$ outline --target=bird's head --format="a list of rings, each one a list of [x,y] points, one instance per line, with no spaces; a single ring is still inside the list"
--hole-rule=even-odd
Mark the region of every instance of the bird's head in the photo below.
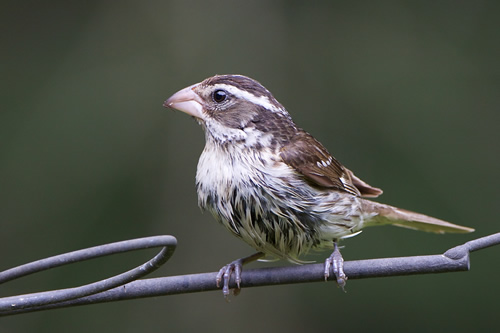
[[[164,102],[163,106],[184,112],[194,117],[204,128],[207,134],[207,138],[212,138],[224,143],[244,141],[250,137],[255,138],[256,134],[266,135],[273,134],[283,134],[280,129],[282,124],[286,123],[295,127],[289,115],[285,109],[273,96],[270,92],[257,81],[242,75],[216,75],[203,81],[180,90]]]

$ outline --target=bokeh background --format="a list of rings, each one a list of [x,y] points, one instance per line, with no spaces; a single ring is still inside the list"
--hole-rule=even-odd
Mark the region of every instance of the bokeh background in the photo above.
[[[340,160],[364,180],[385,190],[381,201],[425,213],[477,229],[473,235],[435,235],[390,227],[372,228],[343,243],[345,260],[441,253],[451,247],[500,230],[498,218],[499,194],[500,90],[499,3],[494,1],[352,2],[328,1],[3,1],[0,5],[1,44],[0,71],[0,270],[40,258],[103,243],[158,234],[176,235],[179,245],[173,259],[154,276],[214,271],[228,262],[253,252],[249,247],[233,237],[198,209],[194,181],[197,160],[205,142],[201,128],[186,115],[162,108],[162,102],[174,92],[214,74],[239,73],[258,79],[284,104],[300,126],[312,133]],[[1,318],[0,332],[211,331],[225,332],[318,331],[451,331],[458,332],[485,331],[497,326],[498,302],[499,248],[490,248],[473,254],[471,272],[349,281],[344,294],[332,282],[247,289],[227,304],[219,291],[86,306]],[[141,252],[61,268],[0,286],[2,296],[72,286],[93,281],[138,265],[154,252]],[[329,254],[325,253],[314,256],[319,262]],[[251,267],[271,265],[258,262]]]

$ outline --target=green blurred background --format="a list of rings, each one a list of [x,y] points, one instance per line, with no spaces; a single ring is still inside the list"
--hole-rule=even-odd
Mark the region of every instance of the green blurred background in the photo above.
[[[368,183],[385,189],[381,201],[476,228],[474,235],[436,235],[389,227],[373,228],[343,243],[345,260],[441,253],[454,245],[498,231],[499,180],[499,90],[500,86],[499,1],[356,2],[250,1],[3,1],[0,6],[1,43],[0,182],[0,270],[40,258],[107,242],[160,234],[176,235],[179,245],[175,255],[155,276],[214,271],[231,260],[253,253],[250,247],[236,239],[198,209],[194,181],[197,160],[205,142],[201,128],[186,115],[162,108],[162,102],[177,90],[215,74],[238,73],[258,79],[284,104],[299,125],[316,136],[335,156]],[[219,291],[86,306],[1,318],[0,332],[70,332],[206,330],[223,332],[318,331],[444,331],[465,332],[491,330],[498,319],[499,248],[490,248],[473,254],[471,272],[350,281],[344,294],[332,282],[247,289],[227,304]],[[98,280],[139,264],[154,252],[142,252],[61,268],[0,286],[2,296],[65,287]],[[265,267],[273,264],[257,263],[251,267]],[[321,262],[327,253],[313,257]]]

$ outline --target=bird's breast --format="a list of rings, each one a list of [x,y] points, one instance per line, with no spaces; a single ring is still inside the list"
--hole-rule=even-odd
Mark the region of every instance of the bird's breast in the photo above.
[[[207,145],[200,157],[196,178],[196,183],[200,208],[210,211],[216,219],[235,235],[241,238],[257,250],[296,262],[299,254],[305,252],[312,247],[322,247],[331,244],[330,240],[352,233],[358,223],[345,218],[356,211],[350,196],[331,191],[320,191],[308,185],[289,167],[274,157],[279,156],[267,150],[253,151],[238,150],[234,147],[230,150],[215,146]]]
[[[198,192],[200,206],[205,209],[210,202],[210,196],[217,196],[220,200],[224,200],[228,201],[235,191],[240,192],[243,197],[247,191],[249,195],[264,182],[264,175],[267,162],[262,155],[264,152],[247,151],[240,149],[220,147],[213,145],[207,145],[200,157],[198,164],[196,178],[196,184]]]

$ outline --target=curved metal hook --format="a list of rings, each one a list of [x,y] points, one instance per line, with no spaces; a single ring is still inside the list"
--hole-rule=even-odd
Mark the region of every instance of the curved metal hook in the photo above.
[[[153,236],[102,245],[58,255],[19,266],[0,272],[0,284],[15,279],[34,273],[68,264],[82,261],[113,254],[143,249],[159,247],[163,247],[161,251],[153,258],[147,262],[133,269],[110,278],[78,287],[23,295],[0,298],[0,315],[9,314],[20,310],[49,304],[58,303],[95,294],[123,285],[146,275],[154,271],[166,262],[171,257],[175,250],[178,241],[172,236]]]

